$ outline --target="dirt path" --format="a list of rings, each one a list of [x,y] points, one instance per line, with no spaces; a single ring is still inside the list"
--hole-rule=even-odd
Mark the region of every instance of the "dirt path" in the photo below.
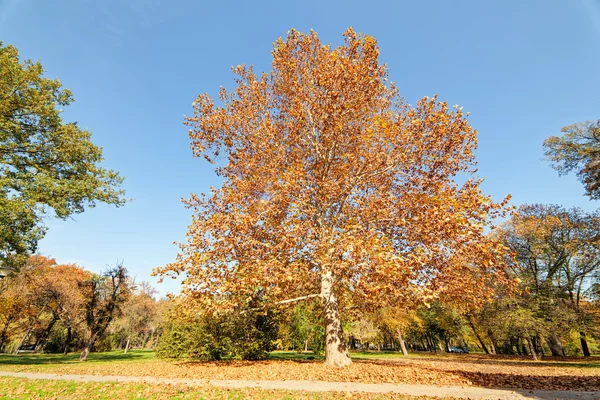
[[[600,391],[591,392],[575,391],[559,391],[496,389],[476,387],[414,385],[410,384],[372,384],[345,382],[304,381],[300,380],[284,381],[254,380],[217,380],[161,378],[146,376],[113,376],[35,373],[0,371],[0,376],[16,377],[20,378],[88,382],[124,382],[135,383],[180,384],[195,386],[210,385],[223,388],[253,388],[283,390],[296,390],[316,392],[333,391],[350,392],[385,393],[395,393],[418,396],[446,396],[465,399],[492,399],[497,400],[530,399],[542,399],[547,400],[562,399],[595,400],[600,399]]]

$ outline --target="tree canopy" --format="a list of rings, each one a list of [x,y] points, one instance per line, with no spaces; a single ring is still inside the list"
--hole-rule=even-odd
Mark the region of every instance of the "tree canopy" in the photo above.
[[[251,67],[234,67],[237,86],[233,92],[220,89],[221,106],[204,93],[193,103],[194,115],[188,118],[193,153],[217,164],[216,173],[223,178],[223,185],[206,196],[193,195],[186,204],[195,211],[188,235],[176,262],[157,270],[162,274],[185,274],[183,293],[212,308],[236,307],[258,297],[272,305],[289,297],[317,295],[322,299],[326,332],[326,363],[341,366],[350,364],[338,311],[351,302],[357,306],[400,302],[444,296],[460,301],[477,302],[489,295],[487,281],[504,279],[505,246],[483,232],[490,220],[504,212],[504,203],[496,203],[480,191],[481,180],[475,177],[477,136],[460,107],[451,107],[434,97],[425,97],[410,107],[388,79],[387,67],[378,63],[379,49],[374,38],[357,34],[350,28],[344,33],[345,44],[336,48],[323,44],[315,33],[304,34],[294,30],[274,44],[271,73],[256,74]]]
[[[545,140],[544,144],[546,157],[551,163],[552,167],[562,175],[575,171],[580,180],[584,185],[586,193],[590,198],[595,200],[600,199],[600,120],[596,121],[589,121],[565,126],[560,130],[565,134],[560,137],[556,136],[552,136]]]
[[[4,46],[0,41],[0,262],[8,264],[16,262],[18,257],[35,250],[38,241],[43,235],[45,230],[41,223],[44,216],[51,212],[58,218],[64,219],[74,214],[83,212],[86,206],[93,207],[98,201],[119,206],[124,203],[124,192],[118,188],[124,179],[116,172],[102,167],[102,149],[91,142],[91,133],[72,122],[67,124],[61,117],[61,107],[69,105],[73,100],[71,92],[63,88],[59,80],[43,78],[44,71],[40,62],[20,61],[18,50],[12,46]]]

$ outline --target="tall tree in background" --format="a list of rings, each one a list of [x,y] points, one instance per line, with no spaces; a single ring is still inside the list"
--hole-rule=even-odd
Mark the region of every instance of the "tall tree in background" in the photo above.
[[[321,297],[326,331],[326,365],[345,366],[351,363],[343,334],[340,310],[351,302],[358,307],[363,302],[451,296],[478,301],[489,295],[487,282],[504,278],[504,245],[483,233],[488,221],[503,212],[504,206],[481,194],[480,180],[474,177],[477,134],[468,123],[463,112],[433,98],[423,98],[413,107],[406,104],[388,79],[386,67],[378,63],[379,50],[373,37],[358,35],[350,28],[344,35],[346,44],[334,49],[321,43],[316,33],[304,34],[294,30],[274,44],[271,74],[256,75],[250,67],[235,67],[237,88],[231,93],[221,88],[219,106],[207,95],[200,95],[194,103],[194,116],[188,118],[193,153],[217,164],[216,173],[223,178],[223,185],[208,196],[194,196],[186,202],[195,212],[188,236],[177,261],[157,270],[161,275],[185,274],[183,294],[213,309],[243,305],[259,296],[269,305],[289,299]],[[454,179],[461,174],[460,184]]]
[[[597,212],[587,213],[578,208],[568,209],[555,205],[534,204],[521,206],[508,222],[504,223],[499,231],[508,247],[516,254],[516,272],[523,280],[524,293],[529,294],[527,310],[538,310],[537,315],[546,319],[547,343],[554,356],[565,355],[559,337],[564,329],[579,328],[580,340],[583,354],[589,357],[590,353],[586,340],[587,320],[582,304],[586,296],[586,291],[591,288],[600,270],[600,216]]]
[[[25,259],[25,253],[34,252],[38,241],[45,231],[40,222],[50,209],[57,218],[65,219],[73,214],[83,212],[86,205],[92,207],[98,202],[119,205],[124,204],[123,191],[118,189],[122,179],[116,172],[102,168],[102,149],[91,142],[91,133],[78,127],[76,123],[65,123],[60,116],[61,108],[68,105],[74,100],[69,89],[62,89],[60,81],[41,77],[44,71],[40,62],[20,61],[17,49],[12,46],[3,46],[0,41],[0,263],[15,264]]]
[[[562,175],[575,171],[580,180],[584,185],[587,195],[594,200],[600,199],[600,120],[573,124],[562,128],[563,136],[552,136],[545,140],[544,144],[546,157],[551,163],[552,167]]]

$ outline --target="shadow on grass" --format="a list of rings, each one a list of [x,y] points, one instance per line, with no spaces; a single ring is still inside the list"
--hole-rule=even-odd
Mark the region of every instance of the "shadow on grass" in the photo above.
[[[0,354],[0,365],[43,365],[60,364],[79,363],[79,353],[71,353],[67,355],[59,354],[42,354],[22,353],[17,355],[9,354]],[[90,353],[87,363],[106,362],[142,360],[149,358],[151,353],[140,351],[132,351],[125,354],[121,351],[115,351],[103,353]]]
[[[280,351],[282,352],[273,352],[269,354],[269,360],[285,360],[301,362],[308,361],[314,362],[315,361],[324,361],[325,358],[324,355],[321,355],[310,353],[286,352]]]

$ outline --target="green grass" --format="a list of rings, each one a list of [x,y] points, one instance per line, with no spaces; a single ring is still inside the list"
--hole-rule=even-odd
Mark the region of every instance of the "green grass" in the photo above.
[[[68,364],[79,363],[79,353],[70,353],[66,355],[60,354],[43,354],[23,353],[18,355],[8,354],[0,354],[0,366],[5,365],[43,365]],[[148,350],[133,350],[124,355],[122,351],[114,351],[99,353],[90,353],[87,362],[91,364],[97,363],[102,364],[117,362],[132,362],[137,363],[150,362],[156,359],[154,351]]]

